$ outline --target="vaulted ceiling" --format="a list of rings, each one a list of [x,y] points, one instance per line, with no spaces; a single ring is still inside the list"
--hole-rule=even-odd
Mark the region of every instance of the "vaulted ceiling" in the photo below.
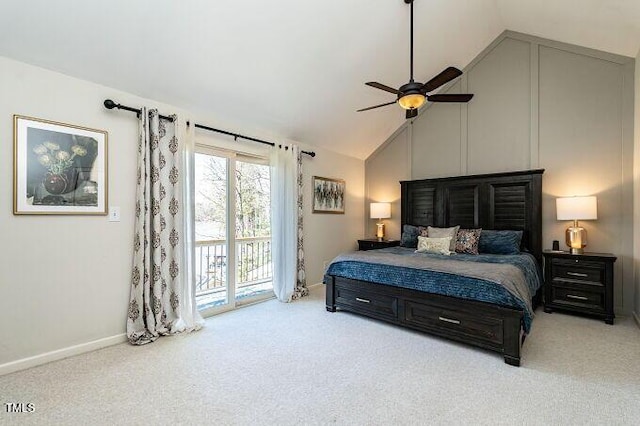
[[[249,129],[318,146],[364,159],[405,121],[403,111],[396,105],[357,114],[356,109],[394,100],[393,95],[363,85],[367,81],[378,81],[397,88],[409,79],[409,6],[402,0],[135,0],[86,1],[78,0],[3,0],[0,4],[0,55],[5,56],[183,108],[205,112],[213,124],[224,123],[236,132]],[[415,0],[415,78],[424,82],[449,65],[462,68],[504,30],[508,29],[634,57],[640,47],[640,0]]]

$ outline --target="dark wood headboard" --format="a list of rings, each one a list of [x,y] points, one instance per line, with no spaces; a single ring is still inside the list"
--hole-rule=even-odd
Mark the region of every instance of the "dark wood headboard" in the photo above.
[[[419,226],[449,227],[459,225],[463,228],[477,228],[501,230],[523,230],[523,248],[534,255],[540,264],[542,260],[542,176],[544,169],[534,170],[405,181],[401,181],[401,223]]]

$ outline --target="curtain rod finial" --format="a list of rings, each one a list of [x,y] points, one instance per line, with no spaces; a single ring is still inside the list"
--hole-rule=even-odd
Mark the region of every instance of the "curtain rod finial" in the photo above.
[[[114,101],[110,99],[106,99],[104,102],[104,104],[105,108],[110,109],[116,108],[119,105],[114,102]]]

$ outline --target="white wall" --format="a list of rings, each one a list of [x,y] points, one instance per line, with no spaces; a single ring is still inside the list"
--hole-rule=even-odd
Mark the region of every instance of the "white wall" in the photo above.
[[[640,326],[640,50],[635,59],[636,66],[635,69],[635,88],[634,139],[634,273],[635,295],[634,313],[639,326]]]
[[[318,155],[313,161],[303,162],[304,184],[306,186],[304,195],[305,227],[305,262],[308,284],[321,282],[324,271],[324,262],[330,261],[342,251],[351,251],[357,249],[357,239],[362,238],[362,230],[364,226],[364,161],[340,155],[332,154],[315,146],[314,150]],[[346,186],[345,215],[311,213],[312,209],[311,184],[313,176],[318,176],[344,179]]]
[[[369,202],[391,202],[391,220],[387,219],[383,220],[385,224],[385,239],[400,239],[401,233],[400,224],[401,202],[401,190],[399,182],[410,179],[409,157],[410,137],[411,128],[402,128],[383,145],[365,160],[366,188],[365,222],[366,226],[364,232],[365,237],[375,237],[377,229],[376,225],[377,219],[370,219]]]
[[[617,257],[615,268],[614,300],[617,312],[630,312],[635,304],[633,271],[634,267],[633,214],[633,163],[634,59],[507,31],[492,43],[466,67],[462,77],[443,89],[452,93],[472,93],[476,96],[467,104],[431,104],[415,119],[402,125],[409,133],[409,149],[392,150],[397,143],[392,137],[375,153],[377,165],[399,159],[403,165],[409,163],[411,179],[543,168],[543,248],[551,248],[551,240],[560,240],[564,246],[564,230],[569,223],[556,221],[555,200],[558,196],[594,195],[598,197],[598,220],[580,222],[589,232],[588,251],[614,253]],[[367,160],[366,186],[369,195],[382,184]],[[390,220],[399,222],[398,216]]]
[[[0,169],[0,233],[3,243],[0,248],[0,373],[122,340],[125,329],[129,289],[134,217],[137,121],[131,113],[106,110],[101,104],[104,99],[111,98],[125,105],[158,107],[162,114],[185,113],[180,108],[155,102],[113,89],[0,57],[0,158],[2,162]],[[121,207],[122,222],[108,222],[106,216],[18,216],[12,215],[13,179],[12,119],[13,113],[105,130],[109,137],[109,205]],[[303,147],[317,151],[318,156],[304,159],[305,182],[310,184],[312,175],[344,178],[347,182],[346,215],[320,215],[311,213],[310,196],[305,198],[306,264],[309,284],[320,282],[323,272],[323,261],[330,260],[342,251],[354,248],[364,226],[364,162],[315,147]],[[217,122],[205,113],[197,112],[191,115],[196,122],[224,128],[273,140],[275,135],[256,132],[247,126]]]

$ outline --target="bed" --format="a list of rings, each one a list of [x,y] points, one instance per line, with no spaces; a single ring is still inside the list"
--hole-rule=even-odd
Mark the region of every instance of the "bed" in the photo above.
[[[444,228],[459,225],[463,228],[481,228],[485,230],[513,230],[522,232],[521,254],[508,256],[466,255],[443,256],[414,253],[415,249],[398,247],[342,255],[330,264],[324,279],[326,286],[326,309],[331,312],[347,311],[498,352],[509,365],[520,366],[521,347],[530,328],[533,312],[541,300],[542,225],[541,221],[542,169],[525,171],[419,180],[401,182],[401,225]],[[508,286],[501,289],[494,284],[502,279],[491,274],[519,274],[513,269],[521,269],[524,282],[515,291]]]

